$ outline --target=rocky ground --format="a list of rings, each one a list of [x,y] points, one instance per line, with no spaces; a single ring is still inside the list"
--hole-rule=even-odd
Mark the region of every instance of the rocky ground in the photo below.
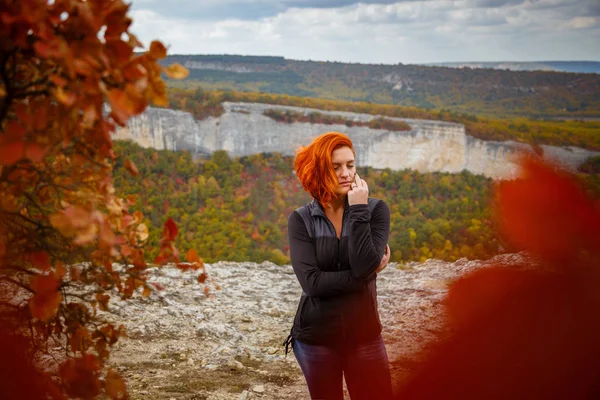
[[[161,284],[165,288],[147,297],[124,302],[112,301],[109,318],[126,325],[128,337],[116,344],[111,356],[111,364],[125,376],[132,399],[240,400],[245,399],[309,399],[301,372],[292,353],[285,356],[282,344],[288,334],[301,291],[290,266],[280,266],[270,263],[240,263],[220,262],[206,266],[210,276],[221,289],[217,290],[212,286],[208,297],[196,279],[197,273],[180,271],[172,266],[151,270],[150,282]],[[388,353],[395,382],[399,383],[418,363],[416,354],[443,333],[444,319],[442,301],[451,281],[464,273],[493,264],[517,265],[523,261],[524,255],[513,254],[500,256],[486,262],[462,260],[452,263],[435,260],[400,267],[392,264],[378,276],[379,306]]]

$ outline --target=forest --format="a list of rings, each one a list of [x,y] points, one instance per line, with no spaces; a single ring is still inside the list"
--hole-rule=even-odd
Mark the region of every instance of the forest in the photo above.
[[[190,152],[146,149],[130,141],[116,141],[116,151],[136,165],[139,177],[132,176],[128,171],[122,156],[116,162],[114,175],[116,192],[121,196],[132,199],[133,208],[144,213],[149,231],[148,251],[151,256],[158,251],[163,223],[171,217],[185,234],[175,240],[176,247],[184,252],[195,248],[206,263],[220,260],[261,262],[267,260],[280,264],[289,263],[287,241],[287,217],[295,209],[310,201],[293,172],[293,158],[275,153],[260,154],[231,159],[225,151],[216,151],[210,158],[194,160]],[[493,205],[491,193],[494,183],[491,179],[464,171],[458,174],[442,173],[421,173],[411,170],[396,171],[359,167],[357,172],[369,183],[370,196],[383,199],[391,206],[391,235],[389,240],[393,262],[423,261],[430,258],[452,261],[462,257],[484,259],[511,249],[495,235],[495,223],[490,212]],[[598,158],[584,165],[581,176],[595,196],[600,193],[600,184]]]
[[[166,80],[170,87],[189,88],[199,85],[208,90],[229,90],[321,98],[323,99],[398,105],[434,110],[446,109],[452,112],[463,113],[499,118],[533,117],[537,119],[558,118],[569,119],[587,117],[600,118],[600,74],[545,71],[511,71],[504,69],[476,68],[454,68],[441,66],[352,64],[337,62],[298,61],[275,57],[231,56],[222,55],[170,55],[163,63],[178,62],[190,68],[190,74],[185,81]]]
[[[149,230],[148,251],[151,256],[158,250],[163,223],[171,217],[185,234],[175,240],[176,247],[184,252],[194,248],[207,263],[219,260],[244,261],[270,261],[280,264],[288,263],[287,232],[287,217],[294,209],[307,203],[311,199],[302,189],[292,170],[293,159],[274,153],[231,159],[225,151],[217,151],[208,159],[195,161],[189,152],[145,149],[130,141],[117,141],[116,147],[117,154],[125,154],[137,167],[139,177],[132,176],[126,168],[122,157],[117,161],[114,174],[117,193],[126,198],[135,198],[133,208],[144,212]],[[398,262],[419,261],[434,257],[446,260],[455,260],[461,257],[484,258],[503,250],[492,232],[493,226],[489,211],[491,180],[465,172],[458,174],[439,173],[423,174],[413,171],[375,170],[371,168],[359,168],[358,172],[369,184],[371,195],[386,200],[392,209],[390,246],[393,251],[392,260]]]

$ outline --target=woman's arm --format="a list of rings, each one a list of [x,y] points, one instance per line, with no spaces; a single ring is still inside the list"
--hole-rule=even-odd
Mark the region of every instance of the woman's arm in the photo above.
[[[320,297],[331,296],[364,290],[366,286],[366,280],[355,279],[351,270],[339,271],[322,271],[318,268],[314,245],[307,231],[306,226],[301,216],[295,211],[290,214],[288,221],[288,231],[290,250],[290,255],[293,268],[299,282],[304,292],[309,296]]]
[[[349,260],[352,273],[355,278],[360,279],[364,279],[372,274],[379,266],[385,251],[389,237],[390,223],[390,211],[388,206],[383,200],[379,200],[371,213],[368,204],[355,204],[350,206],[348,219],[349,225],[348,229],[349,245]]]

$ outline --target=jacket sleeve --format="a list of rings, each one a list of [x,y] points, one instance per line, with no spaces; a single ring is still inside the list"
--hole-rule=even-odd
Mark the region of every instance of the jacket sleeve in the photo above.
[[[307,231],[306,226],[301,216],[295,211],[290,214],[288,221],[288,232],[291,262],[297,278],[305,294],[314,297],[324,297],[365,290],[367,283],[365,280],[360,280],[355,278],[351,270],[339,271],[322,271],[318,268],[317,263],[315,248]]]
[[[383,200],[379,200],[371,213],[368,204],[357,204],[349,207],[349,217],[348,215],[349,227],[348,233],[349,239],[349,261],[352,272],[355,278],[364,279],[368,277],[376,270],[380,263],[385,251],[389,236],[390,224],[390,211],[388,206]]]

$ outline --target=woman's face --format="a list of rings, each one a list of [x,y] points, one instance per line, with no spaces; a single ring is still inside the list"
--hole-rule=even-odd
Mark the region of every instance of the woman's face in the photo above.
[[[338,196],[346,195],[351,188],[351,185],[354,179],[356,171],[354,155],[353,151],[349,147],[345,146],[336,148],[332,153],[332,164],[338,180],[338,185],[335,192]]]

